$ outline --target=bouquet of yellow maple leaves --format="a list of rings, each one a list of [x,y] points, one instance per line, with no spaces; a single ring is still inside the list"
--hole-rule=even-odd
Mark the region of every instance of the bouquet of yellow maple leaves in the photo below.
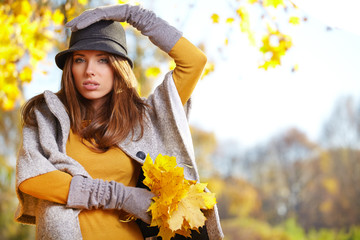
[[[154,163],[148,154],[143,165],[143,169],[145,178],[143,182],[156,195],[153,199],[154,201],[150,206],[148,210],[152,215],[152,221],[150,226],[159,226],[159,231],[158,236],[161,236],[163,240],[170,240],[176,233],[187,237],[191,237],[191,230],[197,230],[205,224],[206,218],[201,210],[212,209],[216,203],[215,194],[204,191],[207,184],[185,179],[184,176],[184,168],[177,166],[175,157],[164,156],[159,153]]]

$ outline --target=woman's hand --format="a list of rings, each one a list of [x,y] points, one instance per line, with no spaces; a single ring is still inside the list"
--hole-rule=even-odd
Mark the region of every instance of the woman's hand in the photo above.
[[[72,178],[66,206],[71,208],[84,209],[116,209],[123,210],[127,212],[149,224],[151,221],[151,216],[147,211],[152,201],[152,199],[155,195],[151,192],[143,188],[131,187],[125,186],[121,183],[113,181],[106,181],[99,179],[93,179],[77,175]]]
[[[69,27],[74,32],[87,27],[88,26],[96,22],[103,20],[111,20],[115,21],[124,22],[126,21],[126,17],[130,6],[131,5],[125,4],[121,5],[115,5],[98,7],[96,8],[87,10],[83,12],[83,13],[66,24],[66,27]]]

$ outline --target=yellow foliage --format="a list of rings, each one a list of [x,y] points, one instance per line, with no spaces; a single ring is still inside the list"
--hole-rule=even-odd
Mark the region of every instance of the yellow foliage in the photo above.
[[[22,82],[30,82],[32,77],[32,68],[28,66],[24,67],[22,72],[20,74],[20,78]]]
[[[323,178],[322,183],[323,187],[325,188],[327,192],[334,195],[338,193],[339,188],[338,184],[338,180],[336,178],[330,177],[328,177],[324,179]]]
[[[129,23],[125,22],[120,22],[120,23],[125,30],[129,28],[129,26],[131,26]]]
[[[15,1],[11,4],[11,8],[15,17],[26,18],[26,16],[30,16],[32,12],[32,9],[30,3],[27,1],[19,0],[21,1]]]
[[[227,18],[226,21],[227,24],[231,24],[236,20],[233,18]]]
[[[275,67],[281,64],[281,57],[284,56],[287,50],[292,47],[292,41],[290,36],[284,34],[277,30],[274,30],[269,27],[268,28],[269,33],[264,36],[262,40],[263,45],[260,49],[261,52],[263,52],[265,59],[263,60],[265,61],[263,65],[259,66],[259,68],[263,68],[266,70],[270,67],[276,68]],[[270,56],[269,59],[265,57]]]
[[[206,219],[201,210],[210,209],[215,205],[216,201],[214,194],[205,192],[206,184],[197,183],[196,181],[186,180],[184,177],[184,169],[177,166],[175,157],[164,156],[159,153],[154,163],[149,155],[146,158],[143,167],[145,178],[143,182],[156,195],[153,199],[154,201],[149,208],[152,215],[152,219],[151,226],[159,226],[159,234],[164,240],[168,240],[177,234],[189,237],[192,230],[196,230],[204,225]]]
[[[219,18],[220,18],[218,14],[214,13],[215,14],[212,14],[211,18],[214,24],[215,23],[219,23]]]
[[[239,7],[236,11],[237,15],[241,18],[240,25],[240,30],[248,35],[248,38],[250,42],[250,44],[254,45],[255,43],[255,39],[254,34],[251,29],[250,24],[250,19],[249,14],[246,8],[244,7]]]
[[[299,70],[299,65],[297,64],[295,64],[292,69],[293,72],[295,72]]]
[[[280,31],[279,25],[280,21],[278,17],[279,11],[273,9],[276,8],[280,8],[289,18],[289,24],[296,25],[300,24],[301,20],[299,16],[290,16],[290,14],[294,14],[294,11],[288,11],[289,7],[292,10],[296,10],[297,7],[291,1],[277,0],[265,0],[261,1],[257,0],[249,0],[245,1],[237,1],[239,5],[232,8],[240,19],[239,24],[240,31],[246,34],[251,45],[259,47],[260,52],[263,52],[263,61],[259,64],[259,68],[262,68],[266,70],[270,67],[274,68],[281,65],[281,59],[292,46],[292,42],[291,37]],[[269,31],[269,26],[265,34],[258,30],[254,33],[254,25],[258,29],[259,22],[265,32],[268,24],[272,24],[277,29]],[[274,38],[278,38],[279,45],[275,47],[269,44],[269,40]],[[253,11],[255,7],[262,12],[261,17],[257,19],[251,17],[258,15]],[[228,24],[232,24],[238,19],[231,16],[227,18],[226,23]],[[213,23],[218,23],[220,18],[218,14],[214,13],[212,16]],[[225,46],[228,46],[228,39],[225,39]],[[297,71],[297,65],[292,70],[293,72]],[[258,6],[251,6],[256,4]]]
[[[172,61],[169,61],[169,70],[174,70],[176,66],[176,64],[174,60],[170,60]]]
[[[330,153],[326,151],[322,151],[320,154],[320,168],[323,173],[329,173],[332,169],[333,168],[332,163],[334,161],[332,161]]]
[[[330,212],[332,210],[333,206],[333,202],[330,200],[326,200],[322,202],[319,207],[321,212],[326,213]]]
[[[296,16],[293,16],[289,18],[289,23],[290,23],[294,25],[296,25],[300,24],[300,18]]]
[[[263,3],[264,6],[267,7],[271,6],[272,7],[277,8],[279,6],[285,6],[284,1],[282,0],[264,0]]]
[[[249,20],[249,16],[248,12],[245,7],[241,7],[237,9],[236,12],[241,19],[241,22],[240,27],[242,32],[247,32],[249,30],[250,24]]]
[[[226,187],[226,184],[224,180],[220,178],[216,177],[211,177],[213,178],[207,179],[208,184],[208,188],[211,192],[215,192],[218,194],[216,195],[220,195],[225,191]]]
[[[0,68],[1,72],[0,79],[0,109],[7,111],[13,109],[17,103],[22,99],[21,86],[25,83],[31,82],[32,74],[36,68],[39,61],[45,58],[47,53],[50,49],[55,41],[55,37],[53,33],[54,26],[52,24],[58,25],[62,24],[64,17],[59,10],[53,12],[48,6],[44,5],[34,8],[35,2],[23,0],[6,2],[0,4],[0,20],[2,24],[2,33],[0,37],[1,42],[0,51]],[[21,60],[21,66],[19,63]]]
[[[64,22],[64,16],[60,10],[58,9],[57,9],[52,16],[52,21],[55,23],[53,24],[60,25]]]
[[[186,232],[191,232],[187,229],[195,229],[204,225],[206,218],[200,209],[209,209],[213,207],[216,203],[214,195],[208,196],[208,193],[204,192],[206,184],[202,184],[198,183],[197,184],[193,183],[190,187],[185,197],[180,200],[177,210],[174,211],[171,217],[168,221],[170,229],[174,232],[182,229],[183,220],[188,222],[188,223],[183,230]]]
[[[129,0],[118,0],[118,3],[121,4],[125,4],[129,2]]]
[[[215,70],[215,64],[210,62],[207,62],[206,64],[202,75],[201,78],[202,79],[208,75]]]
[[[67,20],[69,21],[76,17],[77,16],[86,9],[84,7],[88,4],[88,0],[82,0],[80,1],[68,1],[65,5],[65,9]]]
[[[88,4],[88,0],[78,0],[78,1],[81,5],[85,5]]]
[[[229,204],[229,213],[238,216],[245,217],[259,210],[261,206],[261,201],[257,191],[250,183],[242,179],[234,179],[231,181],[227,182],[224,190],[230,201]]]
[[[145,76],[148,77],[156,78],[161,72],[160,68],[156,67],[150,67],[148,68],[147,68],[145,72]]]

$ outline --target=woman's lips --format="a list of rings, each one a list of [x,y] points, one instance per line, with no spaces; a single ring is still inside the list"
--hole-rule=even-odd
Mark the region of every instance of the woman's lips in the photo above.
[[[90,91],[95,90],[99,87],[99,83],[98,83],[95,81],[85,81],[83,84],[83,85],[85,89]]]

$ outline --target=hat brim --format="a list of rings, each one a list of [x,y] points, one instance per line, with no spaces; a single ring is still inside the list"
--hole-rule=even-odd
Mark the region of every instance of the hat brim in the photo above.
[[[59,68],[63,70],[65,63],[66,60],[69,55],[75,51],[86,50],[94,50],[107,52],[113,54],[118,55],[126,59],[129,63],[132,68],[133,66],[133,62],[127,57],[127,53],[124,49],[120,48],[118,44],[110,40],[106,40],[102,39],[89,41],[87,42],[86,39],[79,41],[72,46],[68,49],[60,52],[55,56],[55,60],[56,64]]]

